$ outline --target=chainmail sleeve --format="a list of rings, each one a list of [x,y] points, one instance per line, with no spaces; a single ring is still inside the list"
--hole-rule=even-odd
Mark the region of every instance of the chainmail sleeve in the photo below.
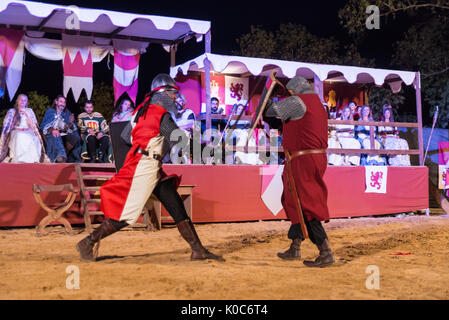
[[[283,100],[271,104],[265,114],[267,117],[271,117],[275,116],[280,119],[284,122],[290,120],[296,120],[302,118],[306,112],[307,109],[305,104],[300,97],[296,96],[291,96]]]
[[[187,136],[182,129],[179,128],[172,118],[170,114],[171,113],[167,113],[162,117],[160,127],[160,133],[164,138],[170,150],[172,149],[174,145],[178,144],[182,139],[187,139],[184,141],[188,141],[188,137]],[[176,130],[176,134],[173,138],[173,142],[171,138],[172,133]],[[186,135],[184,136],[186,137],[179,136],[182,134]],[[167,151],[169,150],[164,150],[164,154]]]

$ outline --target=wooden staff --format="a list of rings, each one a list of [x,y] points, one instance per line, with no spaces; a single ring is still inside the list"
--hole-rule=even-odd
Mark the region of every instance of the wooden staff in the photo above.
[[[257,113],[254,121],[253,121],[247,141],[247,146],[254,132],[255,128],[262,117],[263,113],[265,109],[269,99],[276,85],[280,85],[283,86],[275,77],[277,71],[273,70],[270,75],[265,86],[265,88],[267,91],[263,101]]]

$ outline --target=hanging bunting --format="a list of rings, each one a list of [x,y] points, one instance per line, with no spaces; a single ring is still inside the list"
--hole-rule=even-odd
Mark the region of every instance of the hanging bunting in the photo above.
[[[140,42],[129,40],[119,40],[113,40],[114,52],[114,77],[113,81],[115,102],[119,99],[122,94],[126,92],[133,102],[136,103],[136,100],[138,88],[138,79],[140,55],[145,52],[149,44],[146,42]]]
[[[135,104],[136,100],[138,88],[138,75],[139,67],[140,53],[131,54],[124,52],[114,51],[114,77],[113,81],[114,93],[115,100],[116,102],[125,91]]]
[[[22,40],[25,31],[0,28],[0,90],[4,93],[7,88],[10,99],[11,101],[16,93],[21,81],[24,51],[24,44]]]
[[[64,34],[62,38],[63,64],[64,75],[63,86],[63,92],[66,97],[71,88],[76,102],[78,101],[82,91],[84,89],[89,100],[93,90],[93,64],[91,48],[93,39],[90,37],[85,37],[77,35],[75,36]]]

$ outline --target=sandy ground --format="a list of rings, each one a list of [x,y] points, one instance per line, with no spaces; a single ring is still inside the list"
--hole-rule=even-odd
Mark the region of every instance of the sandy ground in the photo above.
[[[86,235],[80,228],[75,236],[66,235],[61,227],[50,227],[50,234],[44,237],[37,237],[34,229],[16,229],[0,230],[0,299],[154,299],[171,300],[186,299],[199,300],[284,299],[289,300],[314,299],[449,299],[449,220],[447,216],[423,216],[344,219],[337,219],[325,224],[337,262],[331,267],[320,269],[306,268],[301,261],[281,261],[275,253],[288,249],[290,242],[286,237],[289,221],[272,221],[243,223],[197,224],[197,230],[203,242],[211,251],[221,254],[226,258],[226,262],[205,261],[189,261],[190,251],[174,226],[167,226],[157,232],[146,232],[141,229],[125,229],[105,239],[101,243],[99,261],[92,263],[81,262],[75,249],[75,244]],[[317,255],[317,248],[308,240],[302,244],[302,258],[311,259]],[[79,271],[79,290],[73,287],[77,267]]]

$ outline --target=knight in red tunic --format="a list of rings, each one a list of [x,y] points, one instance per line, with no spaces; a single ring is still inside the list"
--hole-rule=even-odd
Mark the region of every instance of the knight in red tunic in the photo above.
[[[295,77],[289,81],[286,87],[292,96],[281,101],[269,104],[264,113],[264,119],[270,124],[275,117],[282,120],[283,147],[285,152],[289,154],[284,170],[283,177],[284,190],[282,197],[282,203],[285,211],[292,224],[287,235],[292,241],[290,248],[285,252],[277,254],[280,258],[289,260],[300,259],[300,245],[304,238],[300,223],[300,215],[303,214],[305,225],[310,239],[318,248],[320,253],[318,258],[314,261],[304,261],[305,265],[311,267],[323,267],[334,263],[334,258],[324,229],[320,221],[329,221],[329,215],[327,203],[327,188],[323,178],[327,165],[327,157],[326,153],[328,136],[327,111],[307,80],[301,77]],[[299,197],[299,205],[296,203]]]
[[[81,259],[85,261],[96,261],[94,246],[102,239],[137,221],[147,201],[152,194],[162,203],[174,220],[181,235],[190,245],[192,249],[191,260],[198,260],[211,259],[225,261],[222,257],[209,252],[201,243],[193,225],[186,212],[183,202],[176,189],[179,185],[180,178],[176,176],[168,176],[163,172],[161,160],[166,152],[180,140],[172,141],[170,137],[173,131],[182,132],[173,121],[169,112],[176,108],[175,103],[176,95],[179,90],[174,80],[168,74],[159,74],[153,81],[151,87],[152,91],[147,95],[145,100],[134,112],[130,122],[132,147],[127,155],[123,166],[114,177],[100,187],[101,209],[106,219],[99,227],[77,244]]]

